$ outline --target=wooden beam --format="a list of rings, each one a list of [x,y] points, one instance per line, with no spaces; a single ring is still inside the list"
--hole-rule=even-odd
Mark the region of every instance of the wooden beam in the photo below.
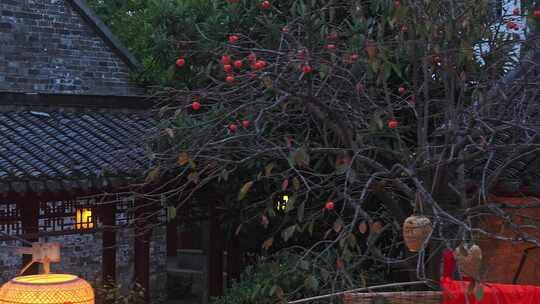
[[[21,213],[21,220],[22,230],[24,235],[32,235],[35,237],[26,237],[25,239],[30,242],[37,242],[40,240],[37,236],[39,232],[39,217],[40,205],[37,197],[27,196],[16,201],[17,207]],[[25,271],[24,275],[31,275],[39,273],[39,264],[34,264]],[[22,258],[22,268],[26,265],[32,260],[32,256],[24,254]],[[22,245],[26,247],[31,247],[27,243]]]
[[[143,206],[146,202],[140,199],[135,202],[136,206],[135,213],[135,223],[134,221],[135,229],[134,261],[135,275],[135,281],[144,291],[144,296],[146,303],[149,303],[150,295],[150,286],[149,282],[150,272],[150,243],[151,229],[148,223],[148,207]]]
[[[170,257],[176,257],[177,255],[178,243],[178,223],[177,219],[176,219],[169,221],[167,224],[167,256]]]
[[[102,278],[104,283],[116,283],[116,231],[115,227],[116,221],[116,204],[105,204],[100,207],[101,219],[103,225],[102,252]]]
[[[208,293],[210,297],[215,297],[223,295],[223,238],[214,204],[211,201],[210,212],[209,227],[208,249],[207,253],[208,259],[208,271],[207,275],[208,283]]]
[[[242,262],[243,251],[239,239],[236,235],[234,231],[239,224],[239,222],[235,222],[233,226],[231,236],[227,244],[227,285],[230,287],[233,281],[239,281],[242,270]]]
[[[154,106],[154,101],[147,96],[117,96],[95,95],[81,95],[54,93],[25,93],[5,91],[0,91],[0,106],[11,106],[16,105],[32,107],[43,108],[55,106],[57,107],[80,108],[96,108],[119,109],[148,110]]]

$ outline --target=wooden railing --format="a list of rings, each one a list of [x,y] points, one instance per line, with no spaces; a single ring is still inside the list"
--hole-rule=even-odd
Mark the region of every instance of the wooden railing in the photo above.
[[[442,303],[442,292],[424,291],[419,291],[417,292],[383,292],[361,293],[347,293],[343,295],[344,304],[366,304],[379,303],[402,304],[438,304]]]

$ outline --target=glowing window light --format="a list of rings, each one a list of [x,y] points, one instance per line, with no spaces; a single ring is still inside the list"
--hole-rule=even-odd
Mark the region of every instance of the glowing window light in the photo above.
[[[0,289],[0,304],[16,303],[21,304],[64,304],[68,303],[87,304],[95,304],[95,299],[94,292],[90,284],[84,280],[74,275],[62,274],[42,274],[38,275],[24,276],[15,278],[3,285]]]
[[[87,208],[76,209],[76,229],[92,229],[94,225],[93,220],[93,213],[91,209]]]
[[[289,196],[287,195],[283,195],[282,199],[276,202],[276,210],[282,212],[286,211],[287,207],[287,204],[289,200]]]

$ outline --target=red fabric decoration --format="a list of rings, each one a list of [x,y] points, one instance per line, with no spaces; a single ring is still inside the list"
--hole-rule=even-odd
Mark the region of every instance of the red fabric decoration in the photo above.
[[[467,295],[470,282],[460,281],[454,281],[448,277],[441,279],[441,284],[443,288],[443,304],[531,304],[540,303],[540,287],[520,285],[512,285],[498,284],[482,283],[483,289],[483,296],[481,300],[477,300],[474,293]]]
[[[449,249],[446,249],[443,253],[443,278],[451,278],[455,268],[455,263],[456,263],[454,255],[453,250]]]

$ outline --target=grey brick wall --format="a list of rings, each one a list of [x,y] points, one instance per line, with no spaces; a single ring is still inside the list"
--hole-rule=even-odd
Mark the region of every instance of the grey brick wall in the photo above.
[[[116,275],[117,281],[120,285],[124,291],[128,291],[131,287],[133,281],[135,277],[134,266],[134,232],[132,228],[127,229],[122,229],[117,231],[117,236],[116,240],[117,244],[116,263]]]
[[[167,299],[167,255],[166,228],[162,226],[153,229],[151,238],[150,249],[150,297],[154,303],[161,303]]]
[[[74,274],[90,282],[92,282],[101,277],[102,247],[102,233],[99,232],[94,234],[77,234],[60,236],[48,237],[46,242],[57,242],[61,243],[61,263],[51,265],[51,272]],[[45,241],[43,238],[41,241]]]
[[[0,244],[0,283],[2,284],[8,280],[18,275],[22,267],[22,260],[21,255],[16,253],[15,248],[22,247],[22,243],[18,241],[2,241]]]
[[[57,263],[51,264],[51,271],[55,273],[66,273],[73,274],[91,282],[101,276],[101,232],[94,234],[84,234],[86,235],[77,234],[62,236],[47,237],[47,242],[59,242],[62,244],[61,251],[61,263]],[[0,243],[0,284],[2,284],[18,275],[22,267],[22,256],[16,253],[16,247],[22,247],[21,243],[17,241],[4,241]],[[39,241],[46,241],[43,238]]]
[[[133,95],[140,94],[141,90],[132,85],[129,80],[129,69],[126,63],[108,46],[95,29],[89,24],[64,0],[0,0],[0,91],[32,92],[78,94],[115,95]]]
[[[102,247],[102,232],[92,234],[77,234],[61,236],[48,237],[46,242],[58,242],[62,243],[61,252],[62,262],[51,266],[51,271],[57,273],[67,273],[76,275],[92,283],[100,281],[101,277]],[[153,230],[150,248],[151,252],[150,271],[150,290],[152,303],[161,303],[166,299],[167,293],[166,253],[165,228],[160,227]],[[133,249],[134,241],[133,229],[124,229],[117,231],[117,282],[126,293],[131,289],[134,278],[134,264]],[[0,245],[0,285],[17,276],[22,267],[22,257],[15,252],[15,248],[23,245],[17,241],[2,241]]]
[[[161,303],[165,301],[167,297],[167,270],[166,231],[165,227],[157,227],[152,230],[150,246],[150,296],[153,303]],[[135,275],[134,268],[134,232],[132,228],[119,230],[117,233],[117,259],[116,263],[117,269],[117,281],[125,291],[129,290],[131,286]]]

